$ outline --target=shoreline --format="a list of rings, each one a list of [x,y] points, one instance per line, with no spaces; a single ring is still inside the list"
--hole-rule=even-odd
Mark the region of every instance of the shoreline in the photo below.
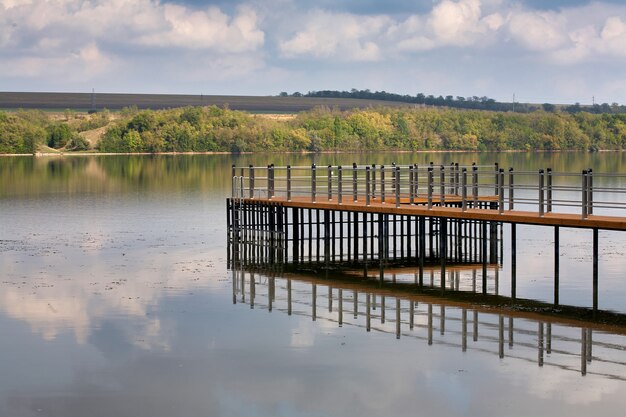
[[[16,154],[15,153],[7,154],[0,153],[0,157],[22,157],[26,156],[43,157],[74,156],[109,156],[122,155],[126,156],[167,155],[245,155],[278,153],[283,154],[313,155],[320,154],[359,154],[382,153],[474,153],[556,153],[606,153],[611,152],[620,153],[626,151],[623,149],[611,149],[609,150],[586,151],[584,150],[534,150],[530,151],[526,150],[456,150],[380,150],[358,151],[323,151],[319,152],[307,151],[283,151],[251,152],[235,152],[221,151],[199,152],[157,152],[153,153],[147,152],[84,152],[44,152]]]

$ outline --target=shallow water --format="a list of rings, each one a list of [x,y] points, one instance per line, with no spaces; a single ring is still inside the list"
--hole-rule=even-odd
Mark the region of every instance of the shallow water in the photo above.
[[[428,415],[622,415],[626,385],[626,337],[623,330],[574,325],[541,317],[514,315],[425,298],[414,298],[312,280],[306,276],[228,271],[226,260],[225,198],[230,191],[230,164],[308,165],[313,161],[310,156],[196,156],[0,158],[0,357],[0,415],[13,416],[204,416],[208,415],[309,416],[374,416],[413,413]],[[559,171],[593,167],[595,172],[620,172],[624,154],[441,154],[321,155],[316,164],[451,161],[508,166],[529,170],[550,166]],[[552,230],[518,225],[518,296],[550,301],[552,296]],[[561,303],[583,306],[591,305],[591,231],[562,229]],[[600,308],[626,313],[625,240],[619,232],[600,232]],[[504,245],[504,260],[498,270],[500,292],[507,295],[510,271],[508,247]],[[472,270],[462,270],[457,274],[462,287],[471,285]],[[510,228],[504,227],[505,243]]]

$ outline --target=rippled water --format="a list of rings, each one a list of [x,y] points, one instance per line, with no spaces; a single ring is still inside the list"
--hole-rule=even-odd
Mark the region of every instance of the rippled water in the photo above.
[[[305,165],[313,162],[309,156],[192,156],[127,157],[0,158],[0,415],[10,416],[243,416],[371,416],[411,414],[432,415],[622,415],[626,385],[626,338],[624,330],[537,316],[506,313],[448,301],[325,281],[302,275],[227,270],[226,256],[225,198],[230,191],[230,166],[267,163]],[[621,172],[623,154],[442,154],[322,155],[316,163],[422,163],[431,161],[511,165],[523,170],[551,166],[558,170],[576,170],[592,166],[596,172]],[[552,235],[550,229],[518,226],[518,297],[552,300]],[[561,303],[584,306],[591,305],[590,231],[565,229],[561,233]],[[618,232],[600,232],[600,308],[626,313],[625,238]],[[508,294],[509,260],[507,245],[499,271],[501,293]],[[467,286],[473,271],[459,270],[459,280]]]

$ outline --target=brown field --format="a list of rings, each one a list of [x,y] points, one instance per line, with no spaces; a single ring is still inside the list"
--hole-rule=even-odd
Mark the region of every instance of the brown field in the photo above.
[[[319,106],[337,107],[343,110],[347,109],[386,106],[402,107],[415,106],[405,103],[375,100],[331,98],[297,97],[257,96],[180,95],[158,94],[129,94],[95,93],[95,109],[100,110],[106,108],[110,110],[118,110],[125,107],[136,106],[141,109],[159,109],[189,106],[203,106],[216,105],[221,107],[227,105],[230,109],[254,112],[285,113],[293,113],[307,110]],[[72,109],[85,111],[91,109],[91,93],[42,93],[20,92],[0,92],[0,109],[31,109],[54,110]]]

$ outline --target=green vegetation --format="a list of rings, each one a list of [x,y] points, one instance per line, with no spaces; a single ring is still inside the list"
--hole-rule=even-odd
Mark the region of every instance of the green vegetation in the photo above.
[[[547,112],[555,112],[559,107],[549,103],[538,104],[511,102],[500,102],[487,97],[465,97],[459,96],[455,97],[451,95],[443,96],[426,95],[420,92],[414,96],[378,91],[372,92],[368,89],[364,90],[353,89],[349,91],[326,90],[318,91],[312,91],[305,94],[294,92],[291,97],[307,97],[344,99],[348,98],[372,100],[383,100],[389,102],[400,102],[431,106],[435,106],[465,109],[470,109],[527,113],[542,109]],[[583,106],[577,103],[572,105],[560,106],[563,111],[570,113],[588,112],[595,114],[626,114],[626,106],[615,103],[610,104],[606,103]],[[279,97],[288,97],[289,93],[281,92]]]
[[[125,109],[118,120],[111,122],[107,112],[90,118],[78,120],[67,114],[65,121],[54,121],[41,112],[0,113],[0,153],[31,153],[39,143],[62,150],[86,150],[89,145],[77,132],[108,126],[97,147],[100,152],[207,152],[216,151],[235,152],[312,151],[431,150],[586,150],[626,149],[626,114],[602,114],[535,111],[531,113],[491,112],[471,110],[420,108],[374,108],[345,111],[325,108],[318,108],[302,113],[287,121],[212,106],[208,107],[189,107],[158,111]]]

